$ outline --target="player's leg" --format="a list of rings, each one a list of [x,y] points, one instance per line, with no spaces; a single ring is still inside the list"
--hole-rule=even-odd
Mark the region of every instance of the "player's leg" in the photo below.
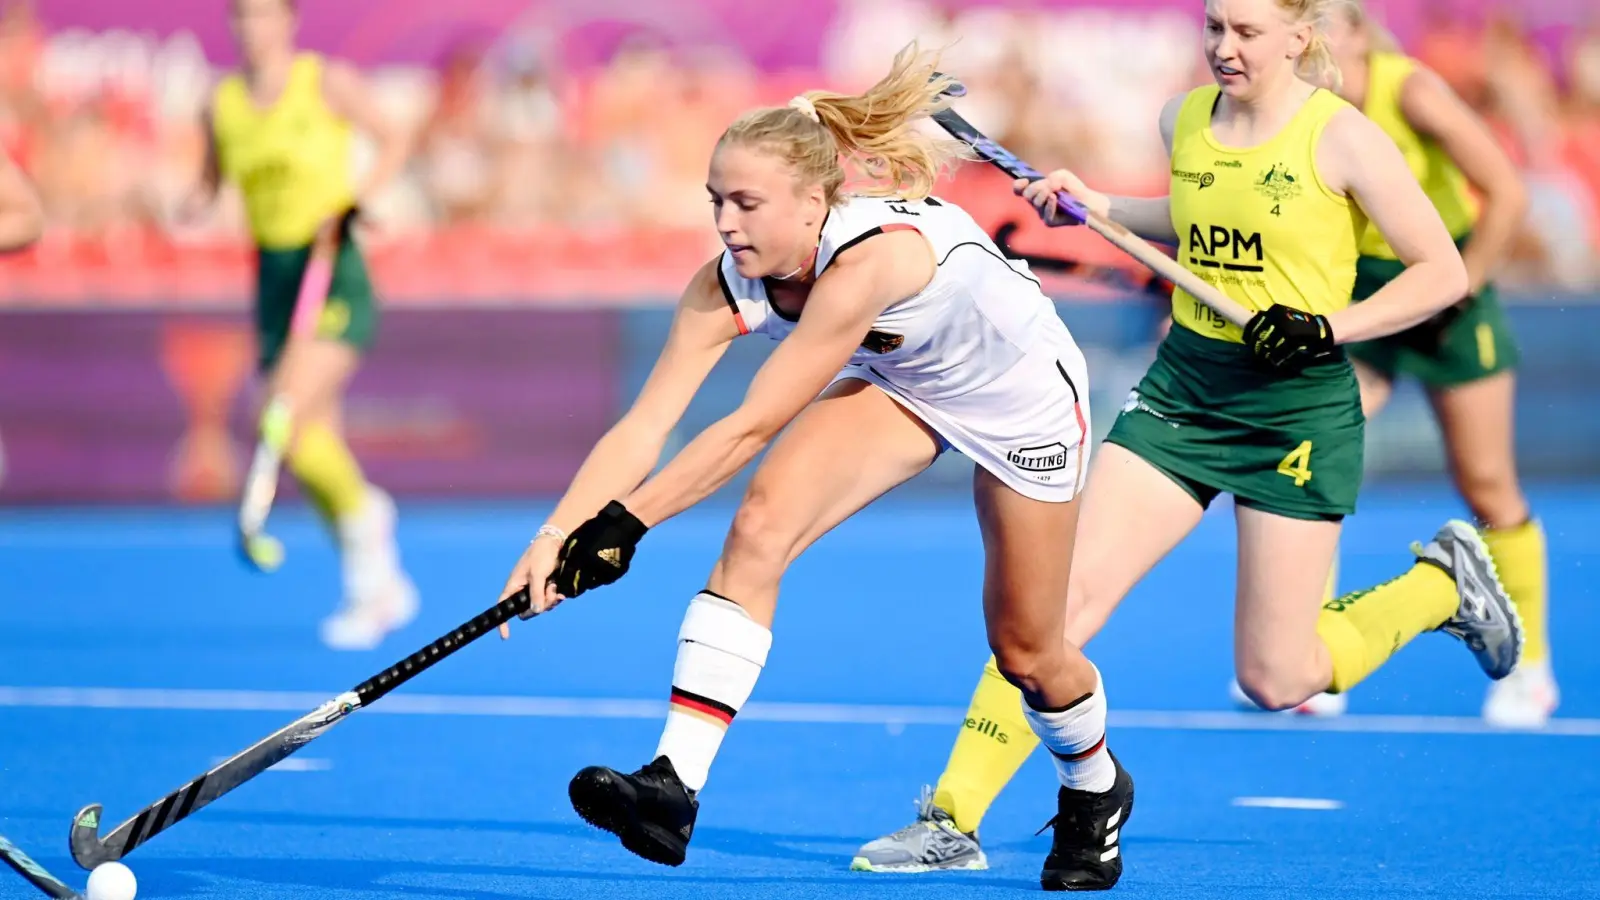
[[[1524,622],[1525,644],[1521,661],[1513,675],[1491,686],[1482,713],[1493,724],[1511,727],[1540,727],[1557,707],[1559,695],[1549,662],[1547,595],[1547,559],[1544,533],[1521,489],[1516,471],[1513,435],[1514,373],[1507,369],[1486,378],[1429,392],[1443,436],[1450,469],[1461,496],[1478,522],[1502,580]]]
[[[1026,497],[980,466],[975,472],[973,493],[985,549],[984,610],[989,642],[1000,673],[1021,691],[1025,718],[1053,758],[1059,783],[1053,842],[1040,876],[1045,890],[1105,889],[1115,885],[1121,874],[1120,836],[1133,802],[1133,782],[1108,749],[1106,730],[1107,703],[1099,672],[1081,651],[1065,639],[1068,589],[1078,517],[1077,501],[1052,502]]]
[[[1339,522],[1289,518],[1238,505],[1235,514],[1239,552],[1234,636],[1236,678],[1241,689],[1256,705],[1269,710],[1291,709],[1333,684],[1332,657],[1316,631],[1327,574],[1334,557],[1340,533]]]
[[[854,378],[837,382],[794,421],[766,455],[748,487],[707,586],[690,603],[679,632],[668,716],[652,762],[630,775],[599,766],[580,771],[568,788],[574,806],[588,822],[619,835],[625,848],[651,861],[674,866],[683,862],[698,806],[696,794],[705,784],[728,727],[753,690],[766,659],[780,580],[790,563],[814,541],[885,492],[923,471],[938,455],[942,443],[928,427],[876,387]]]
[[[1363,345],[1358,351],[1352,352],[1352,362],[1359,386],[1363,419],[1370,421],[1386,407],[1393,394],[1394,382],[1394,354],[1389,347]],[[1348,707],[1347,694],[1322,691],[1285,711],[1317,717],[1330,717],[1342,715]],[[1331,603],[1338,595],[1339,554],[1336,545],[1323,587],[1321,603]],[[1230,687],[1230,696],[1241,707],[1252,710],[1261,710],[1235,677]]]
[[[1318,608],[1325,570],[1337,544],[1339,527],[1335,522],[1296,517],[1242,505],[1236,511],[1240,557],[1236,617],[1236,664],[1240,685],[1257,704],[1268,709],[1288,709],[1321,691],[1344,692],[1363,680],[1420,633],[1437,630],[1462,638],[1490,678],[1503,678],[1515,665],[1522,633],[1513,607],[1496,577],[1487,547],[1469,523],[1449,521],[1427,545],[1413,543],[1414,562],[1405,572],[1379,585],[1347,593]]]
[[[1526,638],[1523,662],[1511,676],[1490,686],[1482,714],[1493,724],[1521,727],[1541,725],[1555,708],[1558,693],[1549,668],[1547,612],[1547,565],[1544,535],[1518,484],[1514,451],[1514,372],[1521,354],[1492,283],[1473,295],[1444,329],[1417,343],[1401,359],[1401,364],[1427,387],[1445,443],[1451,471],[1461,495],[1476,518],[1502,580],[1524,619]]]
[[[418,604],[415,587],[403,569],[395,535],[397,509],[387,492],[369,482],[343,436],[343,399],[347,388],[375,334],[377,315],[374,293],[362,254],[352,238],[342,243],[313,339],[289,342],[284,329],[276,347],[285,348],[271,371],[268,395],[287,403],[294,416],[294,439],[285,462],[338,543],[345,591],[341,606],[321,624],[323,642],[336,649],[371,649],[392,631],[407,624],[415,616]],[[293,301],[309,251],[299,250],[263,256],[263,292]]]
[[[1121,445],[1106,442],[1097,449],[1084,490],[1076,535],[1076,564],[1070,573],[1066,633],[1069,642],[1081,648],[1103,626],[1120,600],[1197,525],[1212,494],[1202,487],[1177,480]],[[932,797],[919,805],[918,821],[860,847],[852,863],[853,870],[883,872],[921,872],[933,869],[978,868],[978,828],[988,809],[1039,742],[1025,717],[1020,692],[1002,677],[992,657],[985,666]],[[994,729],[976,727],[984,721],[995,723]],[[1003,733],[1009,739],[1002,743],[993,736]]]

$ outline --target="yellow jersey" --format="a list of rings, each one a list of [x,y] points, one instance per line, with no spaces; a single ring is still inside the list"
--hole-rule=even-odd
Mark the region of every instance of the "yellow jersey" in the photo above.
[[[222,80],[213,93],[213,129],[221,174],[240,186],[252,235],[259,246],[269,249],[285,249],[310,244],[322,220],[353,202],[351,125],[328,108],[321,91],[324,62],[316,53],[297,54],[281,96],[268,107],[258,107],[241,75],[235,73]]]
[[[1314,153],[1329,118],[1350,105],[1332,92],[1317,89],[1275,137],[1249,148],[1225,146],[1213,136],[1210,121],[1220,90],[1212,85],[1195,89],[1185,97],[1175,124],[1171,160],[1170,203],[1172,221],[1178,240],[1178,261],[1249,310],[1263,310],[1276,303],[1316,314],[1327,314],[1350,304],[1360,237],[1368,221],[1358,205],[1328,189],[1317,174]],[[1242,333],[1181,288],[1173,293],[1174,324],[1218,340],[1242,342]]]
[[[1368,59],[1368,83],[1363,108],[1364,114],[1383,129],[1396,143],[1410,169],[1436,208],[1452,236],[1458,240],[1467,234],[1476,222],[1479,211],[1464,174],[1435,140],[1417,133],[1406,119],[1401,108],[1401,95],[1404,84],[1417,67],[1417,61],[1400,53],[1373,52]],[[1363,255],[1393,260],[1397,256],[1376,227],[1369,226],[1359,246]]]

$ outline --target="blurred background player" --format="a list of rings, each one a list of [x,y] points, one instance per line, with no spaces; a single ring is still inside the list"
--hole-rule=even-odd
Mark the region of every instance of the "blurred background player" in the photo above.
[[[244,63],[215,87],[204,115],[207,150],[202,182],[181,213],[194,219],[214,200],[224,177],[240,187],[256,252],[255,316],[260,368],[268,383],[267,396],[284,398],[294,413],[294,435],[286,456],[287,466],[335,537],[342,559],[344,602],[322,625],[322,639],[334,649],[369,649],[415,616],[418,604],[415,588],[402,568],[395,536],[396,508],[389,494],[366,480],[342,433],[342,397],[364,351],[374,338],[378,313],[372,284],[352,227],[345,225],[328,292],[313,338],[297,347],[292,366],[280,366],[313,238],[322,224],[353,207],[358,209],[402,167],[408,149],[405,137],[382,117],[361,75],[350,66],[296,49],[296,0],[232,0],[231,23]],[[353,183],[352,127],[363,129],[377,141],[376,159],[362,184]]]
[[[1545,535],[1520,486],[1514,456],[1514,370],[1520,356],[1491,276],[1507,254],[1527,208],[1526,193],[1515,166],[1485,122],[1437,75],[1399,50],[1396,41],[1353,0],[1348,0],[1333,19],[1328,35],[1343,80],[1338,92],[1392,136],[1460,247],[1470,281],[1468,298],[1432,320],[1402,334],[1349,348],[1361,385],[1364,414],[1370,419],[1384,409],[1397,378],[1409,373],[1424,385],[1441,431],[1451,474],[1459,493],[1481,527],[1500,574],[1523,619],[1526,637],[1522,660],[1510,677],[1491,684],[1481,714],[1491,724],[1504,727],[1544,726],[1559,703],[1549,658]],[[1364,300],[1404,269],[1391,247],[1371,228],[1362,244],[1353,299]],[[1318,697],[1319,714],[1343,711],[1339,696]],[[1234,684],[1235,701],[1250,702]]]
[[[1150,199],[1102,195],[1066,169],[1015,187],[1052,221],[1055,191],[1063,190],[1145,238],[1180,247],[1184,265],[1259,312],[1241,331],[1180,290],[1173,293],[1171,328],[1154,363],[1124,406],[1088,478],[1065,639],[1080,648],[1098,631],[1123,597],[1197,526],[1211,499],[1232,493],[1239,555],[1234,634],[1235,669],[1251,698],[1275,709],[1293,708],[1322,691],[1341,693],[1368,677],[1412,639],[1435,629],[1463,639],[1491,680],[1507,677],[1522,643],[1514,607],[1497,581],[1487,547],[1467,523],[1451,521],[1426,545],[1414,544],[1415,566],[1398,578],[1322,603],[1344,516],[1353,513],[1362,475],[1364,426],[1359,384],[1340,344],[1401,332],[1461,298],[1468,285],[1462,259],[1398,151],[1381,145],[1377,126],[1319,83],[1339,78],[1324,32],[1334,0],[1212,0],[1206,4],[1206,57],[1216,81],[1166,104],[1159,121],[1171,154],[1170,194]],[[852,869],[891,872],[986,868],[976,828],[987,809],[1033,747],[1016,725],[1021,707],[1015,694],[986,667],[939,786],[920,801],[917,822],[859,848]],[[1351,303],[1360,243],[1370,227],[1404,247],[1405,262],[1364,308]]]

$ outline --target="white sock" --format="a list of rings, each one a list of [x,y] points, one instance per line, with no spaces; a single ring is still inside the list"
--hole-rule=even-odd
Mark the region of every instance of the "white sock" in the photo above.
[[[1034,709],[1024,700],[1024,714],[1036,734],[1051,753],[1062,785],[1072,789],[1100,793],[1110,790],[1115,780],[1115,767],[1106,748],[1106,727],[1107,707],[1100,675],[1096,669],[1096,683],[1093,691],[1062,709],[1041,711]]]
[[[691,601],[680,629],[668,717],[655,755],[666,755],[687,788],[699,792],[707,781],[709,769],[733,718],[748,699],[765,664],[772,640],[771,631],[752,620],[737,604],[704,591]]]

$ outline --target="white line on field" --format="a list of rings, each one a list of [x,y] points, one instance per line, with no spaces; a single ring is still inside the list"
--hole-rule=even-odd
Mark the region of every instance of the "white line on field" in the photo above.
[[[1342,809],[1344,805],[1341,801],[1329,799],[1285,797],[1240,797],[1233,800],[1233,805],[1239,807],[1326,811]]]
[[[1111,710],[1108,723],[1112,728],[1181,731],[1259,732],[1269,731],[1392,734],[1525,734],[1566,737],[1600,737],[1600,719],[1553,719],[1542,729],[1530,732],[1498,730],[1473,717],[1398,715],[1348,715],[1328,718],[1227,711]],[[182,711],[279,712],[304,714],[332,698],[334,693],[198,689],[0,686],[0,708],[51,708]],[[666,701],[614,698],[569,698],[522,696],[393,694],[363,712],[369,714],[596,719],[661,719],[667,712]],[[740,721],[880,726],[949,725],[960,722],[966,711],[959,707],[780,702],[752,702],[739,712]]]

